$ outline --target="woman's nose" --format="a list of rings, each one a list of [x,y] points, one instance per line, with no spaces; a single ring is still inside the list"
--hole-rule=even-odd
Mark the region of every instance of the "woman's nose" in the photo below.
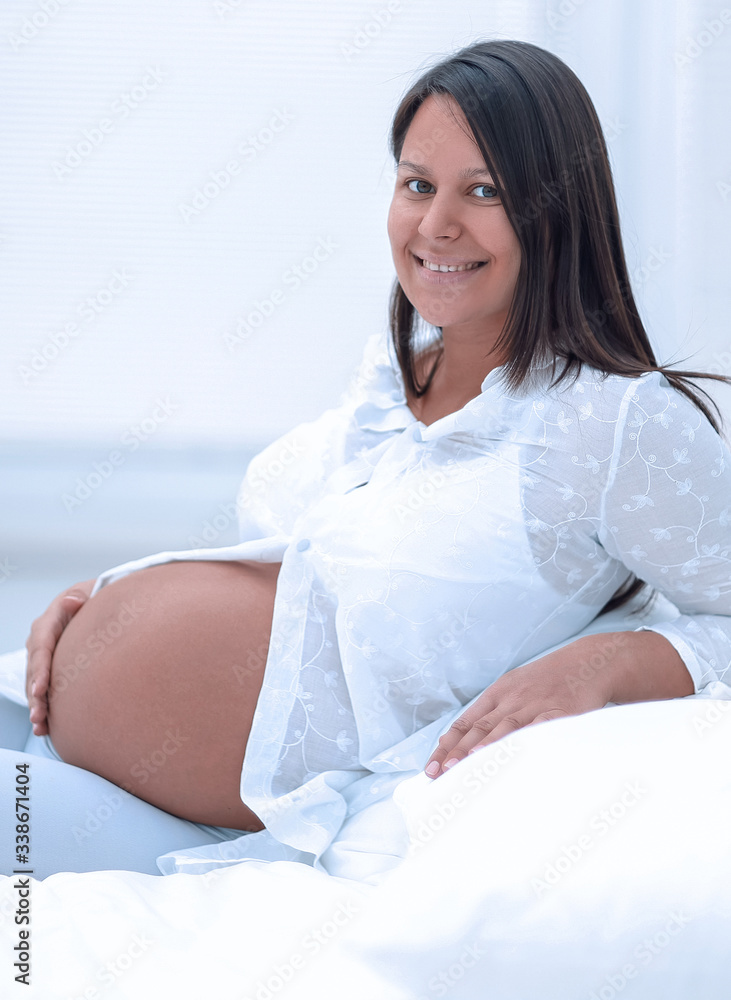
[[[451,237],[459,236],[461,228],[455,204],[447,197],[436,194],[425,207],[425,211],[418,228],[419,233],[425,238],[432,239],[442,236]]]

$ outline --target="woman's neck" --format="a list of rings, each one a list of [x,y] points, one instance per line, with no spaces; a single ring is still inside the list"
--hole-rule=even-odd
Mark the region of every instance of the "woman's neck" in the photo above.
[[[479,395],[485,378],[493,369],[503,363],[495,349],[486,353],[484,343],[458,343],[446,337],[441,349],[441,357],[433,377],[425,394],[418,398],[407,395],[407,400],[410,408],[418,420],[427,425],[462,408],[469,401]],[[431,370],[439,349],[435,346],[414,360],[418,381],[423,383]]]

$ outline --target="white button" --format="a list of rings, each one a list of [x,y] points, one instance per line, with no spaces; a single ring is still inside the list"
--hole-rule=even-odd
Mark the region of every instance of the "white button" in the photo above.
[[[307,550],[310,546],[310,539],[301,539],[296,546],[296,550],[301,552]]]

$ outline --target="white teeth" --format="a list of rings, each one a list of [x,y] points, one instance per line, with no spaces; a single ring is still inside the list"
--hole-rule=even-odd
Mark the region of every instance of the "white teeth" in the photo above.
[[[470,270],[478,267],[483,262],[474,262],[469,264],[456,266],[452,265],[441,265],[430,262],[422,258],[422,265],[428,269],[434,271],[449,272]]]

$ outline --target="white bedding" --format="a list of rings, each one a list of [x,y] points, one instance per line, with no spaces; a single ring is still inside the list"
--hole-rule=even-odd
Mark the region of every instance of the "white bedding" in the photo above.
[[[58,874],[33,885],[33,984],[30,990],[12,983],[15,893],[11,878],[2,882],[3,996],[135,998],[300,997],[397,998],[438,997],[502,1000],[611,997],[699,1000],[728,997],[727,964],[731,909],[731,792],[727,760],[731,759],[731,708],[723,701],[694,699],[621,707],[533,727],[468,759],[433,784],[420,775],[401,786],[400,801],[414,838],[411,856],[378,888],[338,879],[300,864],[249,862],[205,875],[156,877],[123,873]]]
[[[206,1000],[215,997],[267,1000],[271,997],[407,1000],[445,996],[458,1000],[520,1000],[642,998],[646,1000],[727,1000],[731,904],[731,706],[720,684],[714,696],[618,707],[528,728],[466,760],[433,783],[420,774],[399,786],[393,816],[405,820],[412,837],[407,859],[378,886],[333,876],[296,862],[246,862],[200,875],[176,874],[157,878],[125,872],[58,874],[32,885],[32,986],[12,981],[18,895],[12,877],[0,880],[1,997]],[[367,859],[358,862],[358,843],[366,854],[393,835],[379,803],[362,820],[339,863],[357,878],[370,867]]]

